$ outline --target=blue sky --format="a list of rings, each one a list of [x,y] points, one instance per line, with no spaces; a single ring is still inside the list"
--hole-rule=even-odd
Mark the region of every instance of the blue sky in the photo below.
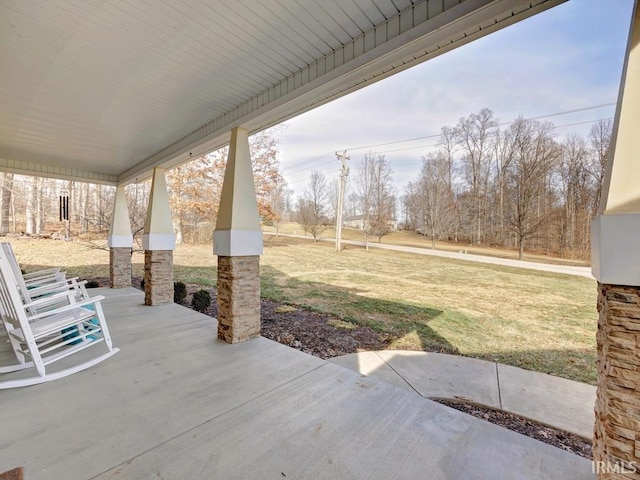
[[[614,103],[617,96],[633,4],[633,0],[571,0],[566,3],[398,74],[288,121],[280,134],[280,158],[283,174],[296,195],[301,194],[312,168],[320,170],[330,179],[337,178],[339,163],[332,152],[346,150],[351,157],[352,172],[367,152],[374,151],[385,155],[393,167],[397,193],[401,195],[403,186],[419,172],[421,157],[431,150],[438,139],[425,139],[372,148],[360,147],[439,134],[441,126],[454,126],[459,119],[486,107],[492,109],[501,122],[510,122],[519,115],[529,118]],[[558,139],[571,132],[585,134],[592,124],[561,126],[612,117],[616,111],[613,105],[545,118],[560,127],[556,131]]]

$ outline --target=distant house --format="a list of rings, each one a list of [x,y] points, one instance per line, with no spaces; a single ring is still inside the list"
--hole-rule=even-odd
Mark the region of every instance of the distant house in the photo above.
[[[355,215],[353,216],[345,217],[343,221],[343,226],[346,227],[353,228],[361,230],[364,230],[365,226],[365,215]],[[389,220],[388,223],[390,231],[397,231],[397,220]]]
[[[343,226],[351,228],[355,228],[360,230],[364,230],[365,224],[365,215],[355,215],[353,216],[345,217],[343,220]]]

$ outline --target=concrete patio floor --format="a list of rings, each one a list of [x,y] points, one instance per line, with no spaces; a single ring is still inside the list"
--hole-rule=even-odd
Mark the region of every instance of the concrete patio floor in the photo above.
[[[0,472],[24,465],[26,479],[286,479],[594,479],[589,461],[425,399],[414,392],[387,384],[260,337],[234,346],[217,340],[214,319],[177,305],[144,307],[142,292],[132,289],[117,290],[101,289],[91,291],[107,296],[103,304],[118,354],[98,366],[56,382],[0,392]]]
[[[558,377],[474,358],[429,352],[387,350],[375,352],[361,352],[333,358],[331,362],[351,369],[360,373],[415,392],[427,398],[462,399],[514,413],[545,424],[574,433],[588,439],[592,439],[595,420],[594,407],[596,396],[596,387]]]

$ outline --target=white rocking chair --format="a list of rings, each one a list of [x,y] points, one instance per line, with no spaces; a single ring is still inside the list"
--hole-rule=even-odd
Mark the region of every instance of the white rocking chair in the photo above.
[[[59,379],[91,367],[107,359],[120,350],[112,347],[112,342],[100,302],[104,297],[100,296],[76,302],[76,291],[68,290],[24,304],[17,287],[13,272],[7,257],[0,248],[0,306],[1,322],[6,330],[17,361],[14,365],[0,367],[0,374],[9,374],[4,379],[0,376],[0,389],[28,386]],[[48,365],[86,349],[101,344],[106,348],[106,352],[96,357],[81,361],[67,368],[53,372],[47,370]],[[64,306],[33,314],[41,305],[50,304],[52,299],[67,302]],[[34,368],[34,375],[27,377],[17,377],[11,373],[29,368]],[[77,329],[76,334],[71,336],[67,333],[70,328]]]
[[[11,263],[14,270],[14,273],[19,272],[25,283],[30,288],[34,288],[52,283],[64,282],[66,279],[66,273],[59,268],[51,268],[28,273],[23,273],[19,265],[11,244],[10,242],[0,242],[0,245]]]
[[[29,304],[44,297],[48,297],[50,302],[41,302],[37,310],[32,306],[30,310],[31,314],[39,313],[48,309],[59,307],[70,303],[66,297],[52,297],[53,294],[64,292],[71,289],[75,291],[75,300],[80,301],[90,299],[85,286],[87,282],[85,281],[78,282],[78,277],[67,279],[64,273],[57,268],[44,270],[30,274],[23,274],[13,251],[11,244],[8,242],[0,242],[0,246],[7,259],[12,271],[15,282],[24,303]]]

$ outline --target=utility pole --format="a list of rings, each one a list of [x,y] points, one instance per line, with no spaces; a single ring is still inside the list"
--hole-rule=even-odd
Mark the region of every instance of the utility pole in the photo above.
[[[341,249],[342,221],[344,205],[344,199],[346,184],[346,180],[349,174],[349,167],[345,164],[349,158],[346,154],[346,150],[342,153],[335,152],[337,159],[342,162],[340,174],[340,182],[338,196],[338,202],[336,215],[337,219],[336,232],[336,251],[340,253]]]

